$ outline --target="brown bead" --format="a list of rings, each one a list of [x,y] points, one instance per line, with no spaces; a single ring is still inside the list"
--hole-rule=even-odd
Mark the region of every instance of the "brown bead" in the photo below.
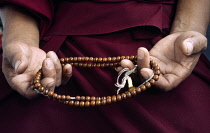
[[[93,62],[98,62],[98,57],[95,57],[93,60]]]
[[[135,96],[136,94],[136,90],[135,89],[131,91],[131,95]]]
[[[117,60],[118,62],[121,61],[121,57],[119,56],[117,56]]]
[[[59,94],[54,93],[53,95],[53,99],[57,99],[57,95]]]
[[[54,93],[53,91],[49,91],[48,94],[49,97],[52,97]]]
[[[119,93],[117,96],[117,101],[121,101],[122,99],[121,95]]]
[[[88,101],[92,100],[91,99],[91,97],[90,96],[86,96],[85,100]]]
[[[102,100],[101,103],[103,105],[107,104],[106,103],[106,100]]]
[[[90,101],[86,101],[85,103],[85,107],[89,107],[90,105]]]
[[[113,95],[111,99],[112,99],[112,102],[116,102],[117,100],[117,99],[116,95]]]
[[[37,88],[41,87],[41,84],[40,83],[36,83],[35,86]]]
[[[156,82],[159,78],[159,76],[158,75],[154,75],[153,78]]]
[[[74,104],[74,100],[70,100],[72,101],[69,101],[69,105],[73,106]]]
[[[125,56],[121,56],[121,60],[125,59]]]
[[[112,60],[111,56],[110,58],[109,56],[107,59],[108,62],[111,62]]]
[[[57,95],[57,99],[56,97],[57,100],[61,100],[61,95]]]
[[[87,63],[83,63],[83,67],[87,67]]]
[[[87,63],[87,67],[90,68],[92,67],[92,64],[91,63]]]
[[[146,89],[145,85],[141,85],[140,87],[142,91],[145,91]]]
[[[78,67],[79,63],[74,63],[74,66],[77,67]]]
[[[93,67],[95,68],[97,64],[95,63],[93,63],[92,66]]]
[[[112,99],[110,98],[108,98],[106,99],[107,103],[112,103]]]
[[[135,89],[137,93],[141,93],[141,89],[142,88],[138,87]]]
[[[89,99],[91,99],[91,101],[95,101],[96,99],[97,98],[93,96]]]
[[[85,61],[88,62],[89,61],[89,57],[85,57]]]
[[[96,97],[96,100],[101,100],[101,97]]]
[[[84,101],[80,101],[80,107],[84,107],[85,106],[85,102]]]
[[[65,100],[66,98],[66,96],[65,95],[61,95],[61,100]]]
[[[145,84],[146,88],[150,88],[151,86],[150,82],[146,82]]]
[[[122,99],[126,99],[127,97],[125,93],[122,93],[121,95]]]
[[[83,66],[83,63],[79,63],[78,66],[81,67]]]
[[[135,58],[135,56],[130,56],[130,60],[134,60]]]
[[[106,62],[105,67],[109,67],[110,65],[111,64],[107,63]]]
[[[101,101],[100,100],[96,100],[96,106],[100,106],[101,105]]]
[[[81,62],[84,62],[85,61],[85,57],[81,57]]]
[[[160,70],[160,68],[161,67],[158,66],[154,67],[154,70]]]
[[[90,102],[91,106],[95,106],[96,102],[94,100]]]
[[[70,59],[68,58],[64,58],[66,64],[67,63],[68,63]]]
[[[63,58],[61,58],[60,61],[61,63],[65,63],[65,59]]]
[[[80,57],[78,57],[77,60],[79,62],[81,62],[82,58]]]
[[[130,56],[124,56],[126,57],[124,58],[129,60],[130,58]]]
[[[33,82],[34,84],[39,83],[40,83],[40,80],[35,79]]]
[[[151,59],[150,64],[152,67],[155,62],[154,60],[153,60],[152,61]]]
[[[99,57],[98,60],[98,62],[102,62],[103,60],[103,58]]]
[[[77,99],[75,100],[80,100],[82,98],[79,96],[74,97]]]
[[[106,100],[106,98],[108,97],[105,96],[101,97],[101,100]]]
[[[156,62],[154,62],[152,66],[154,69],[157,65],[158,66]]]
[[[43,93],[45,95],[47,95],[49,91],[48,89],[45,89]]]
[[[80,105],[80,101],[75,101],[74,104],[75,106],[79,106]]]
[[[70,57],[69,60],[70,62],[74,62],[74,57]]]
[[[73,60],[75,62],[77,62],[77,57],[74,57]]]
[[[129,87],[128,91],[130,91],[130,92],[136,89],[134,88],[136,87],[131,86],[133,87]]]
[[[156,75],[160,75],[160,70],[155,70],[154,74]]]
[[[100,63],[97,63],[96,67],[99,68],[101,67]]]
[[[110,63],[110,67],[113,67],[114,65],[114,63]]]
[[[61,64],[62,67],[66,66],[64,65],[66,64]]]
[[[131,92],[127,91],[129,92],[126,92],[126,97],[130,98],[131,96],[132,98]]]
[[[118,65],[117,61],[115,64],[114,62],[114,66],[117,66]]]
[[[66,105],[69,104],[69,101],[64,101],[64,105],[65,103]]]
[[[67,102],[68,101],[72,100],[71,99],[71,98],[68,94],[66,97]]]
[[[105,67],[105,63],[102,63],[101,66],[103,69]]]
[[[116,62],[117,58],[116,57],[112,57],[112,62]]]
[[[46,89],[43,87],[39,87],[38,90],[40,92],[42,92]]]
[[[80,100],[85,101],[86,97],[85,96],[81,96],[80,99]]]
[[[107,62],[108,59],[107,58],[103,58],[103,62]]]
[[[154,85],[155,84],[155,80],[153,79],[152,79],[149,81],[151,85]]]
[[[89,57],[89,61],[92,62],[94,61],[94,58],[93,57]]]

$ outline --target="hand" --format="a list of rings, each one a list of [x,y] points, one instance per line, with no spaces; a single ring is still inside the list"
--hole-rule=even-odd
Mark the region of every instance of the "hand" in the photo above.
[[[156,87],[160,88],[162,90],[167,91],[172,89],[179,85],[182,81],[190,75],[198,61],[200,55],[204,49],[206,49],[207,45],[207,41],[206,37],[201,34],[197,32],[192,31],[188,31],[186,32],[181,32],[172,34],[162,39],[148,52],[147,49],[143,48],[139,48],[137,52],[137,56],[138,56],[137,62],[139,70],[140,75],[145,79],[148,79],[153,73],[152,69],[151,71],[149,64],[151,58],[152,59],[156,62],[157,62],[160,68],[161,72],[161,74],[158,81],[155,83]],[[123,60],[121,63],[122,67],[127,67],[131,69],[135,66],[128,60]]]
[[[72,68],[69,64],[64,66],[63,69],[63,75],[62,72],[62,68],[59,60],[56,54],[52,51],[47,53],[47,54],[42,50],[36,47],[30,46],[24,43],[20,42],[12,42],[14,43],[7,44],[3,49],[3,64],[2,69],[5,76],[9,84],[13,89],[17,91],[22,95],[28,98],[32,98],[38,95],[37,94],[31,87],[30,89],[30,83],[39,69],[42,68],[44,76],[44,77],[41,81],[41,82],[43,86],[48,88],[53,91],[54,91],[55,86],[59,86],[62,82],[63,84],[68,81],[72,74]]]

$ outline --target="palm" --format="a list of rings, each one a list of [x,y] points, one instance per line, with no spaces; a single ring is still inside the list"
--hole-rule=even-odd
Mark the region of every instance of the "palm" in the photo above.
[[[181,45],[176,45],[176,40],[180,33],[176,33],[178,34],[172,34],[166,37],[161,40],[152,48],[150,52],[149,52],[152,59],[156,60],[159,65],[160,66],[162,75],[161,75],[160,79],[157,83],[157,86],[161,88],[165,88],[165,90],[169,90],[175,87],[190,74],[193,69],[198,61],[199,55],[191,56],[186,56],[183,52],[182,48],[178,46],[180,46]]]

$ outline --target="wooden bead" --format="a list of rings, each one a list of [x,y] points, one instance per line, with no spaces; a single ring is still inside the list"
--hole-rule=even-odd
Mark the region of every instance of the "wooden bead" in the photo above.
[[[81,57],[81,62],[84,62],[85,61],[85,57]]]
[[[119,56],[117,56],[117,60],[118,62],[121,61],[121,57]]]
[[[159,76],[158,75],[154,75],[153,78],[156,82],[159,78]]]
[[[103,62],[107,62],[107,58],[103,58]]]
[[[68,101],[72,100],[71,99],[71,98],[68,94],[66,97],[67,102]]]
[[[80,57],[78,57],[77,60],[79,62],[81,62],[82,58]]]
[[[95,106],[96,104],[96,102],[94,101],[92,101],[90,102],[91,106]]]
[[[86,101],[85,103],[85,107],[89,107],[90,105],[90,101]]]
[[[75,62],[77,62],[77,57],[74,57],[73,60]]]
[[[83,67],[87,67],[87,63],[83,63]]]
[[[65,95],[61,95],[61,100],[65,100],[66,98],[66,96]]]
[[[87,67],[90,68],[92,67],[92,64],[91,63],[87,63]]]
[[[156,62],[154,62],[152,66],[154,69],[157,65],[158,66]]]
[[[98,60],[98,62],[102,62],[103,60],[103,58],[99,57]]]
[[[135,90],[135,86],[134,88],[133,86],[129,88],[128,91],[130,91],[130,92],[134,90]]]
[[[125,59],[125,56],[121,56],[121,60]]]
[[[112,60],[111,56],[110,58],[109,56],[107,59],[108,62],[111,62]]]
[[[74,66],[77,67],[79,66],[79,63],[74,63]]]
[[[135,58],[135,56],[130,56],[130,60],[134,60]]]
[[[124,58],[129,60],[130,58],[130,56],[124,56],[126,57]]]
[[[149,81],[151,85],[154,85],[155,84],[155,80],[153,79],[152,79]]]
[[[100,100],[96,100],[96,106],[100,106],[101,105],[101,101]]]
[[[155,62],[154,60],[153,60],[152,61],[151,59],[150,64],[152,67]]]
[[[111,64],[107,63],[106,62],[105,67],[109,67],[110,65]]]
[[[146,88],[150,88],[151,86],[150,82],[146,82],[145,85]]]
[[[121,95],[119,93],[117,96],[117,101],[121,101],[122,99]]]
[[[140,87],[142,91],[145,91],[146,89],[145,85],[141,85]]]
[[[106,100],[106,98],[108,97],[105,96],[101,97],[101,100]]]
[[[116,57],[112,57],[112,62],[116,62],[117,58]]]
[[[64,101],[64,104],[68,105],[69,103],[69,101]]]
[[[96,67],[99,68],[101,67],[100,63],[97,63]]]
[[[129,92],[126,92],[126,97],[130,98],[131,96],[132,98],[131,92],[127,91]]]
[[[74,104],[75,106],[79,106],[80,105],[80,101],[75,101]]]
[[[89,57],[85,57],[85,61],[88,62],[89,61]]]
[[[40,92],[42,92],[46,89],[43,87],[39,87],[38,90]]]
[[[117,100],[117,99],[116,95],[113,95],[111,99],[113,101],[111,102],[116,102]]]
[[[112,103],[112,99],[110,98],[108,98],[106,99],[107,103]]]
[[[45,95],[47,95],[49,91],[48,89],[45,89],[43,93]]]
[[[74,57],[70,57],[69,60],[69,62],[74,62]]]
[[[80,101],[80,107],[84,107],[85,106],[85,102],[84,101]]]
[[[109,66],[112,67],[114,66],[114,63],[110,63]]]
[[[107,104],[106,103],[106,100],[102,100],[101,103],[103,105]]]
[[[92,96],[91,99],[91,101],[95,101],[96,99],[96,97]]]
[[[127,97],[125,93],[122,93],[121,95],[122,99],[126,99]]]
[[[155,70],[154,73],[156,75],[160,75],[160,70]]]
[[[98,62],[98,57],[95,57],[93,61],[94,62]]]
[[[60,61],[61,63],[65,63],[65,59],[63,58],[61,58]]]
[[[101,66],[103,69],[105,67],[105,63],[102,63]]]
[[[93,57],[89,57],[89,61],[92,62],[94,61],[94,58]]]
[[[59,100],[61,100],[61,95],[57,95],[56,99]]]
[[[49,91],[48,94],[49,97],[52,97],[54,93],[53,91]]]
[[[70,59],[68,58],[64,58],[65,63],[68,63]]]
[[[160,70],[160,68],[161,67],[158,66],[154,67],[154,70]]]
[[[136,89],[135,89],[137,93],[141,93],[141,88],[140,87],[136,87]]]
[[[136,90],[135,89],[131,91],[130,90],[131,95],[135,96],[136,94]]]
[[[101,97],[95,97],[97,98],[95,99],[100,101],[101,99]]]
[[[79,96],[74,97],[77,99],[75,100],[80,100],[82,98]]]
[[[53,99],[57,99],[57,95],[59,94],[54,93],[53,95]]]
[[[70,100],[69,103],[69,105],[73,106],[74,104],[74,100]]]
[[[88,101],[92,100],[91,99],[91,97],[90,96],[86,96],[85,100]]]
[[[86,99],[86,97],[85,96],[81,96],[80,100],[85,101]]]
[[[37,88],[41,87],[41,84],[39,82],[35,84],[36,89]]]

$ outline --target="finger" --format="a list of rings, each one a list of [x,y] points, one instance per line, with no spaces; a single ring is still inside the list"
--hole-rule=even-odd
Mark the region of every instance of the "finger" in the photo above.
[[[134,64],[129,60],[127,59],[123,59],[120,63],[122,68],[126,68],[133,69],[134,68]],[[120,68],[119,67],[119,69],[120,69]]]
[[[124,68],[121,66],[117,67],[114,69],[118,72],[119,72]]]
[[[140,47],[137,52],[137,64],[140,71],[142,68],[150,68],[149,63],[150,63],[149,54],[148,50],[146,48]]]
[[[152,70],[148,68],[143,68],[140,70],[141,76],[145,79],[149,79],[153,74],[153,70]]]
[[[43,62],[42,69],[44,77],[41,81],[42,85],[46,88],[50,90],[54,91],[56,80],[56,72],[53,62],[50,58],[46,58]]]
[[[66,84],[68,82],[72,75],[72,66],[70,64],[66,64],[63,68],[62,79],[62,84]]]
[[[4,53],[5,60],[8,60],[9,65],[8,63],[7,65],[13,66],[12,67],[15,71],[16,73],[20,74],[24,72],[27,68],[29,63],[29,56],[30,50],[27,45],[17,43],[16,45],[7,45],[4,49],[5,52]]]
[[[180,47],[181,49],[185,55],[191,55],[195,54],[200,53],[206,49],[207,47],[207,40],[205,36],[197,32],[190,31],[183,34],[183,35],[178,37],[176,40],[175,45],[178,45],[179,49]]]
[[[62,76],[62,67],[60,63],[60,61],[55,52],[51,51],[47,53],[47,58],[50,58],[53,62],[56,72],[56,84],[55,82],[56,87],[60,86],[61,82],[62,78],[61,80]]]

